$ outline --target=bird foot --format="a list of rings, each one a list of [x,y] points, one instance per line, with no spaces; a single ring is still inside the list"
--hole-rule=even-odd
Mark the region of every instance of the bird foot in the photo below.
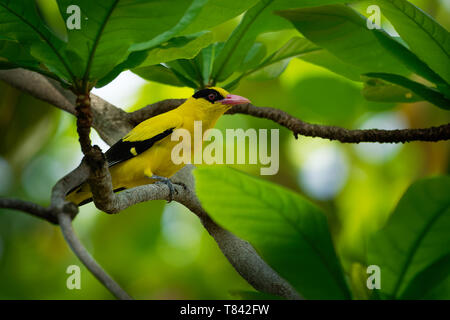
[[[169,178],[155,175],[153,175],[149,178],[156,180],[156,183],[162,183],[168,186],[169,190],[169,198],[168,203],[169,203],[173,200],[173,196],[175,192],[175,189],[172,182]]]

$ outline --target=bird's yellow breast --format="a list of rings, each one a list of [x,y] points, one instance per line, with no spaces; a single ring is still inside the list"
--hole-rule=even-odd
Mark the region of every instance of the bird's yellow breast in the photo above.
[[[150,183],[149,177],[153,175],[163,176],[169,178],[182,168],[187,163],[175,164],[172,158],[172,150],[177,144],[184,143],[184,145],[190,147],[191,162],[195,151],[201,152],[201,146],[195,146],[196,143],[203,140],[203,136],[197,137],[194,136],[194,129],[195,121],[201,121],[202,134],[207,130],[213,127],[220,115],[209,117],[208,120],[197,120],[200,116],[192,117],[194,116],[184,114],[183,110],[175,110],[183,119],[183,124],[179,129],[183,129],[189,132],[189,141],[176,140],[172,142],[172,134],[157,142],[149,149],[137,156],[110,168],[111,175],[114,188],[129,188]]]

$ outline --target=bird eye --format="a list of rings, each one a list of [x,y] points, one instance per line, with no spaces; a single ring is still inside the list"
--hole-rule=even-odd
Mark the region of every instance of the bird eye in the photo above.
[[[208,96],[208,100],[212,102],[215,100],[216,96],[216,94],[214,93],[210,93]]]

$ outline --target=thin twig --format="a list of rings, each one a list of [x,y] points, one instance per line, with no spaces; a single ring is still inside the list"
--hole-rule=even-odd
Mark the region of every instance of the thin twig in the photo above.
[[[278,124],[292,131],[296,137],[300,135],[339,141],[343,143],[356,143],[367,142],[390,143],[402,143],[416,141],[421,141],[436,142],[450,139],[450,124],[445,124],[440,126],[420,129],[402,129],[392,130],[370,129],[363,129],[351,130],[339,127],[314,124],[307,123],[279,109],[268,107],[260,107],[248,104],[234,106],[226,112],[227,115],[238,114],[244,114],[273,121]],[[186,100],[180,99],[167,99],[147,106],[134,112],[130,113],[129,117],[133,123],[137,124],[151,117],[171,110],[177,107]]]
[[[66,210],[57,210],[60,208],[66,208],[70,205],[77,207],[72,203],[68,203],[65,199],[67,192],[87,179],[90,175],[90,170],[85,159],[83,159],[82,163],[74,170],[58,181],[52,189],[51,202],[51,207],[56,213],[55,215],[60,226],[65,239],[74,253],[86,267],[113,295],[119,299],[132,299],[101,267],[93,258],[84,247],[75,234],[71,222],[73,218]]]
[[[52,215],[52,209],[44,207],[34,203],[17,199],[4,198],[0,198],[0,208],[10,209],[25,212],[32,215],[45,220],[53,224],[58,224],[56,216]]]
[[[78,238],[75,234],[72,225],[71,221],[72,221],[71,217],[65,213],[61,212],[57,215],[58,221],[65,239],[74,253],[97,279],[118,299],[125,300],[133,300],[110,276],[106,273],[89,253],[81,243]]]
[[[281,110],[269,107],[258,107],[251,104],[238,105],[229,110],[228,114],[240,113],[271,120],[285,127],[293,132],[295,136],[300,135],[312,137],[318,137],[326,139],[339,141],[345,143],[377,142],[380,143],[402,143],[414,141],[426,141],[433,142],[450,139],[450,124],[442,125],[438,127],[433,127],[422,129],[401,129],[391,130],[369,129],[348,130],[340,127],[312,124],[300,120]]]

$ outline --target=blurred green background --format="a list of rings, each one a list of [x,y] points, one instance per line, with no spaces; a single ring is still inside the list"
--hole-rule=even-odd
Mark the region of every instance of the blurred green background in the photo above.
[[[353,145],[303,137],[296,140],[288,130],[280,128],[280,170],[277,175],[263,177],[301,193],[323,208],[330,221],[335,246],[346,272],[351,278],[361,271],[358,261],[364,261],[367,237],[382,226],[408,186],[418,178],[449,173],[449,142],[429,143],[418,142],[395,145],[365,144]],[[226,260],[213,240],[202,227],[197,217],[179,204],[155,201],[134,206],[114,216],[99,212],[92,204],[84,206],[73,224],[81,240],[101,265],[134,297],[140,299],[218,299],[239,298],[232,291],[251,289]],[[305,121],[349,128],[418,128],[443,124],[450,119],[447,113],[424,102],[397,105],[367,102],[361,95],[362,84],[350,81],[319,67],[293,58],[280,78],[270,81],[244,80],[234,93],[250,98],[255,105],[279,108]],[[53,184],[77,165],[81,158],[76,132],[74,117],[0,82],[0,196],[15,197],[48,205]],[[66,245],[58,228],[20,212],[0,210],[0,299],[108,299],[113,297],[79,262]],[[93,92],[129,112],[165,98],[185,98],[193,93],[191,89],[178,88],[147,82],[130,72],[125,72],[107,86]],[[279,128],[271,122],[241,115],[223,116],[217,128]],[[446,28],[450,29],[450,6],[448,1],[411,1],[430,14]],[[259,40],[268,46],[268,51],[278,48],[297,32],[292,30],[263,34]],[[66,289],[67,267],[73,264],[81,266],[81,290]],[[213,29],[216,41],[225,40],[239,20],[235,19]],[[257,174],[259,165],[238,165],[238,169]],[[93,132],[93,139],[105,152],[107,145]]]

